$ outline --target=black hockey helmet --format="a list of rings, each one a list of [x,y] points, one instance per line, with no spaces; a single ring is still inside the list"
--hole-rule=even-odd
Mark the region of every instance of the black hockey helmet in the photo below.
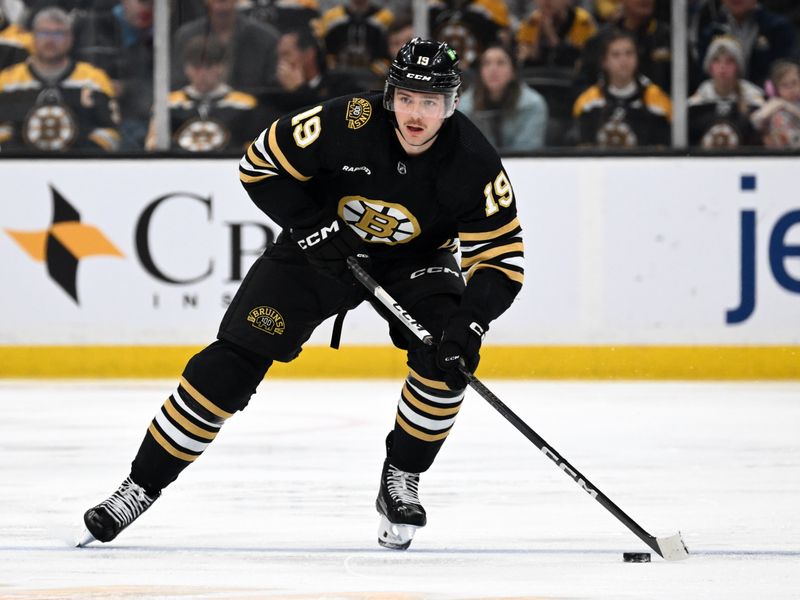
[[[416,37],[403,45],[390,65],[385,86],[383,103],[387,110],[394,111],[394,93],[396,88],[428,93],[442,94],[445,99],[445,119],[454,113],[456,96],[461,85],[461,76],[458,67],[458,57],[455,51],[446,43]]]

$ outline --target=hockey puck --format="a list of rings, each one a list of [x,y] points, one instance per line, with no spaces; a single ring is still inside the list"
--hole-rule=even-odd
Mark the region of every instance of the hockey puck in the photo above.
[[[651,562],[651,553],[643,553],[627,552],[623,554],[623,562],[640,563]]]

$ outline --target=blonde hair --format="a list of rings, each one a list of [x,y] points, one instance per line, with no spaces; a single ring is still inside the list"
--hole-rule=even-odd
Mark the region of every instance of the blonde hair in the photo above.
[[[794,71],[800,75],[800,64],[795,61],[787,59],[778,59],[771,65],[769,76],[769,83],[771,83],[773,88],[774,94],[777,95],[778,86],[780,81],[788,74],[793,71]]]

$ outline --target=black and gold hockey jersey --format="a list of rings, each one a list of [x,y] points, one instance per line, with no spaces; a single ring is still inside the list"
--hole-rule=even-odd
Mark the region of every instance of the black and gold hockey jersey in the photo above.
[[[210,152],[226,150],[242,150],[247,143],[251,141],[255,126],[257,99],[252,95],[231,89],[228,85],[222,85],[209,94],[201,94],[189,86],[171,93],[168,100],[172,149],[189,152]],[[154,137],[152,127],[146,145],[150,150],[153,146]]]
[[[33,38],[32,34],[15,24],[11,24],[4,26],[0,25],[0,70],[12,65],[25,60],[31,52],[33,47]]]
[[[263,211],[284,228],[303,226],[337,214],[361,236],[376,266],[423,256],[454,245],[454,240],[460,240],[461,268],[468,282],[466,295],[477,298],[488,321],[499,316],[510,304],[523,282],[523,244],[513,188],[495,150],[466,117],[458,112],[445,122],[433,146],[420,156],[407,155],[397,139],[390,114],[382,106],[382,94],[373,92],[360,96],[344,96],[280,118],[259,135],[240,162],[240,179],[253,200]]]
[[[111,82],[105,72],[87,63],[72,62],[57,80],[51,81],[39,75],[31,63],[27,61],[0,71],[0,145],[3,149],[24,148],[54,152],[76,149],[92,149],[115,150],[119,143],[119,134],[116,128],[119,118]]]
[[[357,13],[344,4],[336,6],[325,12],[319,24],[318,36],[324,40],[328,68],[355,69],[368,69],[379,75],[385,74],[389,63],[387,40],[387,29],[394,20],[394,14],[388,9],[373,2],[364,13]]]
[[[740,80],[737,93],[722,97],[716,92],[712,80],[706,80],[688,100],[689,141],[690,145],[706,148],[736,148],[742,146],[762,145],[759,134],[751,122],[751,114],[763,105],[764,101],[760,88],[745,80]]]
[[[573,108],[573,115],[577,122],[579,144],[609,148],[630,148],[639,146],[666,145],[670,143],[671,102],[668,96],[657,86],[644,77],[639,77],[632,86],[629,93],[616,95],[604,84],[593,85],[579,96]]]
[[[429,0],[429,26],[433,39],[444,41],[453,47],[465,65],[473,65],[484,49],[493,42],[498,41],[500,31],[510,28],[511,22],[507,3],[503,0]]]

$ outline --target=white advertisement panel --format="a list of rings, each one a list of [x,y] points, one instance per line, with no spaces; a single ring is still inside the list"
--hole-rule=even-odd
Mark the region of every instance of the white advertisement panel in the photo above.
[[[512,159],[504,161],[515,188],[526,243],[527,283],[513,308],[492,327],[491,344],[549,345],[640,344],[798,344],[800,338],[800,205],[796,195],[799,160],[790,158],[662,159],[626,158],[618,159]],[[238,183],[236,160],[40,160],[0,160],[4,189],[0,203],[0,261],[2,277],[0,345],[73,345],[136,344],[201,345],[213,338],[224,309],[261,248],[279,232],[253,205]],[[347,316],[344,344],[388,344],[385,325],[365,306]],[[310,343],[327,344],[330,322],[319,329]]]

